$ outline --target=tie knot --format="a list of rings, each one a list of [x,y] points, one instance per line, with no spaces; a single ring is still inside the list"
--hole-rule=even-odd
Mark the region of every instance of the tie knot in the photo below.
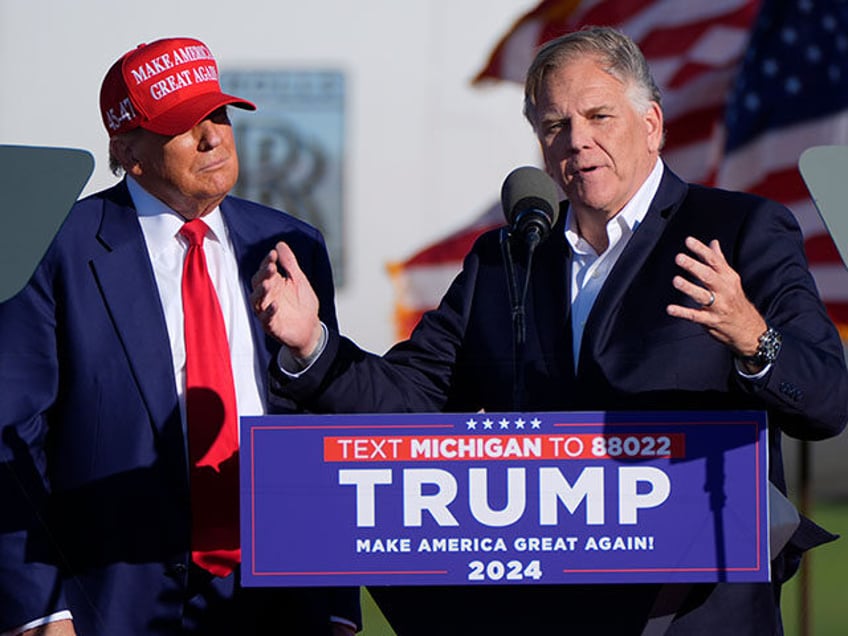
[[[201,219],[194,219],[185,223],[180,230],[180,234],[186,238],[192,246],[201,246],[205,236],[209,229],[209,228]]]

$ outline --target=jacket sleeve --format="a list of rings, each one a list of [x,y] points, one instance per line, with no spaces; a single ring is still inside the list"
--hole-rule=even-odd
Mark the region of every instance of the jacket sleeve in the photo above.
[[[56,307],[51,296],[49,266],[42,262],[28,286],[13,298],[0,304],[0,452],[0,553],[0,632],[67,608],[62,592],[57,555],[48,526],[47,502],[50,490],[46,452],[49,441],[48,421],[50,409],[58,395],[58,367],[55,323]]]
[[[801,439],[816,440],[835,436],[843,430],[848,419],[848,374],[842,342],[834,325],[827,313],[807,265],[801,232],[793,216],[782,206],[766,201],[751,214],[742,230],[736,253],[731,255],[731,264],[738,268],[746,294],[760,311],[768,325],[777,329],[782,334],[782,346],[778,357],[769,373],[761,382],[745,383],[745,390],[755,392],[785,434]]]
[[[479,259],[473,250],[466,259],[462,271],[453,282],[437,308],[425,314],[409,339],[396,345],[382,356],[365,351],[333,329],[329,329],[329,335],[325,350],[308,371],[294,378],[283,374],[274,362],[271,366],[271,389],[275,394],[284,395],[313,412],[321,413],[392,412],[429,412],[442,410],[449,397],[458,356],[462,347]]]

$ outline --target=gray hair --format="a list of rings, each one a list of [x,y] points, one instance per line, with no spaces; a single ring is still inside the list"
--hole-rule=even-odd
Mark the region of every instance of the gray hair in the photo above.
[[[119,177],[123,175],[126,171],[118,155],[113,148],[115,144],[129,145],[141,134],[142,128],[135,128],[110,138],[108,147],[109,163],[109,169],[114,175]]]
[[[644,55],[632,39],[615,29],[608,27],[587,27],[580,30],[563,35],[544,44],[538,51],[526,74],[524,106],[524,115],[535,130],[537,122],[536,108],[538,95],[548,72],[559,68],[579,58],[590,56],[596,58],[603,66],[605,71],[634,90],[628,90],[628,94],[637,112],[644,113],[653,101],[661,107],[661,93],[652,75]]]
[[[125,171],[123,167],[120,162],[115,156],[112,152],[110,143],[109,152],[109,168],[112,173],[116,176],[121,177]]]

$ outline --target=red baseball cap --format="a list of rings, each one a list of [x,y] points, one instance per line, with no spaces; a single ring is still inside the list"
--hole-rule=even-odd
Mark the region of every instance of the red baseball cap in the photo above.
[[[123,55],[107,72],[101,88],[100,101],[102,118],[110,137],[124,133],[139,127],[162,135],[173,136],[188,131],[212,112],[227,104],[249,110],[257,109],[253,103],[221,92],[217,65],[209,49],[199,40],[188,38],[168,38],[141,45]]]

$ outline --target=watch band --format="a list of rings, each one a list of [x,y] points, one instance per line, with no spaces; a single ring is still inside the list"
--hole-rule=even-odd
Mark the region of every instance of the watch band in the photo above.
[[[752,365],[763,367],[774,363],[778,355],[782,345],[782,338],[779,332],[772,327],[768,327],[766,331],[758,338],[758,348],[754,355],[741,357],[743,361]]]

